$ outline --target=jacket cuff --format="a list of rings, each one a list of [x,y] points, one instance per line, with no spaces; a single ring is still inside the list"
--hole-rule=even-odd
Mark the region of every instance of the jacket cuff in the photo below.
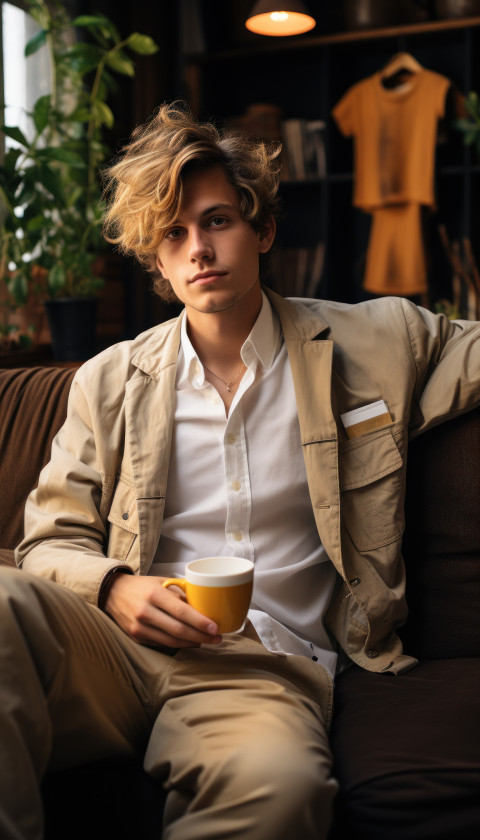
[[[105,601],[111,584],[117,573],[134,575],[133,570],[124,566],[114,566],[107,571],[100,585],[98,600],[98,607],[102,610],[104,610]]]

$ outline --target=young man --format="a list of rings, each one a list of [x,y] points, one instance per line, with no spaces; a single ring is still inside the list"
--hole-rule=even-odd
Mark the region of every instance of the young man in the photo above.
[[[112,171],[113,194],[105,225],[109,238],[151,268],[162,295],[184,302],[182,316],[102,353],[79,369],[72,387],[67,421],[53,444],[52,457],[26,507],[25,538],[16,553],[22,570],[2,573],[2,674],[0,726],[2,741],[1,837],[41,837],[41,804],[36,785],[47,767],[65,766],[101,756],[142,752],[147,771],[162,781],[168,793],[163,835],[167,840],[326,838],[337,784],[332,777],[328,739],[334,674],[351,660],[372,671],[399,674],[416,664],[403,650],[394,630],[405,620],[404,573],[400,552],[407,439],[444,418],[477,404],[480,364],[479,325],[449,322],[398,298],[351,306],[313,300],[287,302],[260,286],[260,265],[274,239],[278,171],[275,152],[197,123],[187,112],[165,105],[149,125],[139,130]],[[222,639],[211,619],[196,612],[161,580],[180,574],[188,560],[206,555],[235,555],[255,560],[255,586],[246,630]],[[352,411],[362,408],[361,422],[351,427]]]

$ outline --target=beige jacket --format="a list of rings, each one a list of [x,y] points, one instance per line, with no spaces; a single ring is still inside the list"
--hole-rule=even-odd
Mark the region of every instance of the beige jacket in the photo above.
[[[327,616],[328,628],[351,659],[368,670],[396,673],[409,669],[417,661],[403,654],[395,629],[406,620],[404,565],[401,556],[407,439],[480,402],[480,323],[448,321],[397,297],[351,305],[319,301],[289,301],[267,292],[280,317],[292,369],[309,488],[319,536],[338,572],[338,586]],[[134,573],[147,574],[159,542],[166,493],[180,327],[177,318],[109,349],[83,365],[76,374],[71,390],[67,420],[53,443],[51,461],[42,472],[37,490],[32,493],[26,505],[25,538],[17,550],[17,563],[25,569],[72,588],[90,603],[97,603],[102,582],[111,569],[126,565]],[[393,422],[348,441],[339,414],[381,399],[386,402]]]

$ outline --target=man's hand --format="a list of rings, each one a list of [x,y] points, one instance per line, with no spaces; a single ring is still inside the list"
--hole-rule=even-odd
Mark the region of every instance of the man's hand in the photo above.
[[[163,578],[151,576],[140,576],[121,573],[114,575],[105,598],[104,609],[125,632],[136,642],[150,646],[165,646],[175,648],[198,647],[203,643],[219,643],[222,637],[217,634],[217,625],[187,604],[183,593],[162,587]]]

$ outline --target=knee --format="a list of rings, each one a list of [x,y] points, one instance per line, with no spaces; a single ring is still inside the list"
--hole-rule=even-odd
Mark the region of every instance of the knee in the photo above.
[[[242,790],[251,796],[276,801],[280,808],[285,807],[288,811],[300,809],[321,795],[324,787],[329,785],[330,765],[315,744],[303,749],[292,743],[281,746],[271,743],[267,748],[245,745],[231,756],[227,769],[223,768],[224,778],[230,778],[234,789],[238,793]]]
[[[331,776],[329,764],[325,763],[315,747],[304,750],[290,744],[289,749],[280,749],[272,745],[268,751],[257,752],[245,750],[233,756],[226,775],[222,775],[222,781],[229,780],[229,791],[225,791],[225,801],[230,800],[232,806],[240,805],[243,816],[250,815],[252,822],[251,837],[257,837],[256,829],[269,824],[269,836],[283,839],[297,835],[303,838],[325,838],[331,823],[334,799],[338,786]]]

